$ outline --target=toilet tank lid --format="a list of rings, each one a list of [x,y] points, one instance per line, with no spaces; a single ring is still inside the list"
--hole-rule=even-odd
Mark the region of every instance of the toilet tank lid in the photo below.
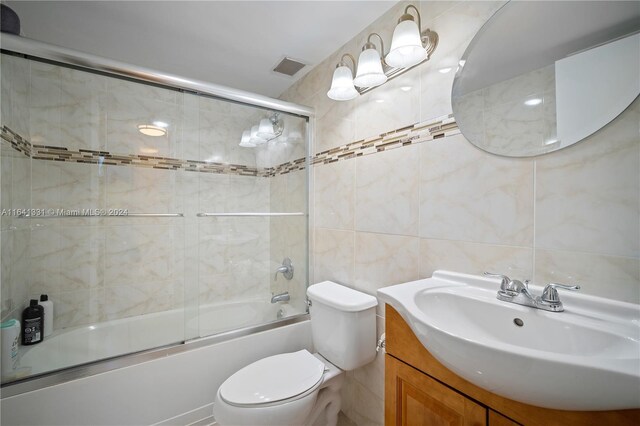
[[[350,288],[330,281],[325,281],[311,286],[307,289],[307,296],[313,302],[319,302],[339,310],[349,312],[353,312],[362,311],[377,306],[378,303],[376,297],[372,296]]]

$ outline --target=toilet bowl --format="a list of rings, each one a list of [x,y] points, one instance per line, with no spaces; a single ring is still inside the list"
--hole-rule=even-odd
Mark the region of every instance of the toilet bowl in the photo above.
[[[220,386],[216,394],[214,406],[214,417],[220,426],[290,426],[335,425],[340,407],[340,389],[344,380],[344,371],[354,369],[371,362],[375,357],[376,332],[375,317],[376,298],[332,282],[327,281],[309,287],[307,293],[310,303],[310,313],[313,343],[318,353],[312,354],[306,350],[275,355],[261,359],[237,371]]]

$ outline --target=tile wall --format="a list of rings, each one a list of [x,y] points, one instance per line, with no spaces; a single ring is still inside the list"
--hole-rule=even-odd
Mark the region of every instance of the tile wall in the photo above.
[[[443,137],[362,156],[352,156],[328,164],[319,163],[314,166],[312,270],[311,283],[330,279],[372,294],[380,287],[430,276],[437,268],[477,274],[489,270],[542,284],[551,281],[581,283],[583,292],[640,303],[640,135],[640,102],[636,102],[608,126],[579,144],[538,158],[510,159],[484,153],[454,131]],[[451,114],[451,87],[455,73],[440,73],[441,68],[455,67],[473,36],[503,2],[475,2],[440,1],[420,3],[423,26],[439,32],[441,42],[429,62],[350,102],[333,102],[326,97],[335,65],[343,52],[358,53],[369,32],[377,31],[388,41],[407,1],[398,4],[319,65],[282,95],[283,99],[316,107],[316,154],[349,143]],[[383,356],[374,362],[348,374],[343,397],[343,412],[359,426],[383,424]],[[378,308],[378,333],[384,332],[384,308]]]
[[[131,213],[183,213],[185,218],[116,218],[18,219],[2,216],[2,318],[21,310],[28,299],[46,292],[55,303],[55,329],[64,328],[190,306],[249,300],[269,301],[272,285],[287,286],[273,278],[271,228],[289,221],[306,237],[306,218],[284,218],[276,225],[267,218],[196,218],[199,212],[259,212],[278,211],[280,207],[271,204],[273,179],[279,179],[277,166],[305,156],[303,120],[286,116],[287,141],[278,140],[257,150],[238,147],[241,132],[257,123],[267,112],[241,105],[9,56],[2,54],[2,125],[11,130],[4,133],[6,140],[14,132],[32,144],[30,158],[3,139],[1,157],[2,208],[105,209],[126,209]],[[304,192],[305,171],[282,176],[283,192],[279,198],[289,203],[284,211],[306,211]],[[138,133],[137,124],[150,124],[157,120],[168,124],[166,136],[150,137]],[[297,257],[300,268],[295,283],[288,283],[292,293],[304,294],[294,287],[306,283],[303,254],[290,252],[288,257]],[[291,237],[292,250],[302,250],[307,244]],[[198,335],[198,329],[186,331],[190,338]],[[279,262],[285,251],[284,245],[278,252]],[[294,197],[286,197],[286,191],[293,191]]]

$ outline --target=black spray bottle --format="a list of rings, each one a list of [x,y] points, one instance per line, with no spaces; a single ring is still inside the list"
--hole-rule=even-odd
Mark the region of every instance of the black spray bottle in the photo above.
[[[30,299],[30,305],[23,311],[22,318],[22,345],[31,345],[39,343],[43,340],[44,310],[42,306],[38,304],[38,300],[34,299]]]

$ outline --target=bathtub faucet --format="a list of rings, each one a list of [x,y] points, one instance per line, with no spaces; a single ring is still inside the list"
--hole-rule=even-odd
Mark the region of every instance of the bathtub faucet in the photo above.
[[[288,292],[283,292],[283,293],[272,295],[271,301],[272,305],[273,303],[282,302],[286,302],[290,300],[290,296]]]

